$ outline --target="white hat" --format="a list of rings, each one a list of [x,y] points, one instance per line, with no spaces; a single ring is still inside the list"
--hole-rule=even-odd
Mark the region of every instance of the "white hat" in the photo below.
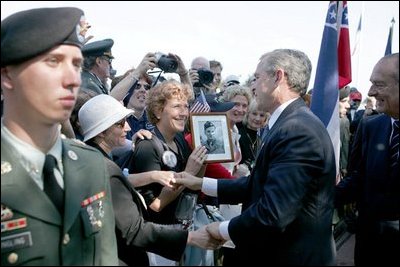
[[[240,84],[240,81],[238,76],[234,75],[230,75],[228,76],[227,76],[224,82],[225,87],[226,86],[229,86],[233,84]]]
[[[94,97],[89,100],[83,105],[79,111],[78,115],[79,121],[84,137],[84,142],[96,136],[110,127],[117,122],[123,119],[127,116],[132,114],[133,110],[125,108],[122,104],[113,97],[105,94],[101,94]]]

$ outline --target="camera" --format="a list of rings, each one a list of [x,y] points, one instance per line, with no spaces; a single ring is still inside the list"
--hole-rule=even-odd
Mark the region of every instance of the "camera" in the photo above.
[[[176,71],[178,66],[178,62],[174,59],[165,54],[164,54],[160,52],[156,52],[155,55],[156,59],[156,63],[158,67],[162,70],[167,73],[172,73]]]
[[[203,85],[207,85],[213,82],[214,74],[213,72],[204,68],[201,68],[197,70],[197,71],[199,78],[199,82],[197,82],[192,86],[196,87],[200,87]]]

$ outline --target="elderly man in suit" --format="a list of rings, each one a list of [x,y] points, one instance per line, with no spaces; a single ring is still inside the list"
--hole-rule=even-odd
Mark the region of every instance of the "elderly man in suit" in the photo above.
[[[336,192],[336,199],[337,205],[356,201],[358,212],[356,228],[355,261],[356,265],[378,264],[383,265],[400,265],[400,258],[398,254],[399,248],[400,192],[399,164],[399,54],[395,53],[384,57],[378,61],[373,70],[370,80],[372,84],[367,95],[377,98],[377,111],[382,114],[366,117],[361,120],[353,144],[349,159],[348,176],[337,185]]]
[[[214,236],[224,240],[232,240],[235,245],[235,263],[250,265],[263,262],[273,265],[335,265],[335,247],[332,231],[333,202],[336,172],[334,153],[331,141],[323,124],[308,108],[300,96],[306,93],[311,71],[311,62],[303,52],[287,49],[279,49],[262,55],[255,74],[256,99],[261,110],[272,113],[263,137],[262,144],[253,170],[249,176],[231,180],[223,179],[197,178],[182,172],[175,180],[193,189],[200,189],[208,195],[218,196],[220,203],[243,203],[242,214],[227,221],[208,224],[208,230]]]
[[[79,30],[78,25],[83,14],[82,9],[69,8],[41,8],[18,12],[4,19],[1,23],[1,86],[4,96],[4,113],[1,123],[1,253],[1,265],[34,265],[38,266],[75,265],[118,265],[114,215],[110,196],[111,194],[106,164],[101,153],[81,143],[61,138],[60,131],[60,123],[68,120],[75,103],[80,84],[80,68],[83,60],[81,50],[82,44],[78,36]]]

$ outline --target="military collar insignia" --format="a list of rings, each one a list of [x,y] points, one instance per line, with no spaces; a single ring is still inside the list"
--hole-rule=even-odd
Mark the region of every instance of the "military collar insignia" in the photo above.
[[[3,175],[12,171],[12,167],[11,163],[10,163],[6,161],[1,161],[1,175]]]
[[[13,215],[13,213],[11,209],[10,209],[6,206],[2,204],[1,205],[1,222],[12,219]]]

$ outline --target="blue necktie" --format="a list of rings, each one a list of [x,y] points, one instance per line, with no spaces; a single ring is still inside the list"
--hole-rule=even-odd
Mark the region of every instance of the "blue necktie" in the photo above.
[[[47,153],[43,170],[44,178],[44,191],[59,211],[61,215],[63,215],[64,203],[64,191],[59,185],[57,182],[54,172],[57,165],[57,162],[55,157]]]
[[[392,168],[398,164],[399,162],[399,120],[395,120],[393,123],[393,131],[390,143],[390,165]]]
[[[266,142],[265,141],[265,139],[269,131],[269,125],[266,125],[262,134],[261,141],[262,139],[262,143]]]

